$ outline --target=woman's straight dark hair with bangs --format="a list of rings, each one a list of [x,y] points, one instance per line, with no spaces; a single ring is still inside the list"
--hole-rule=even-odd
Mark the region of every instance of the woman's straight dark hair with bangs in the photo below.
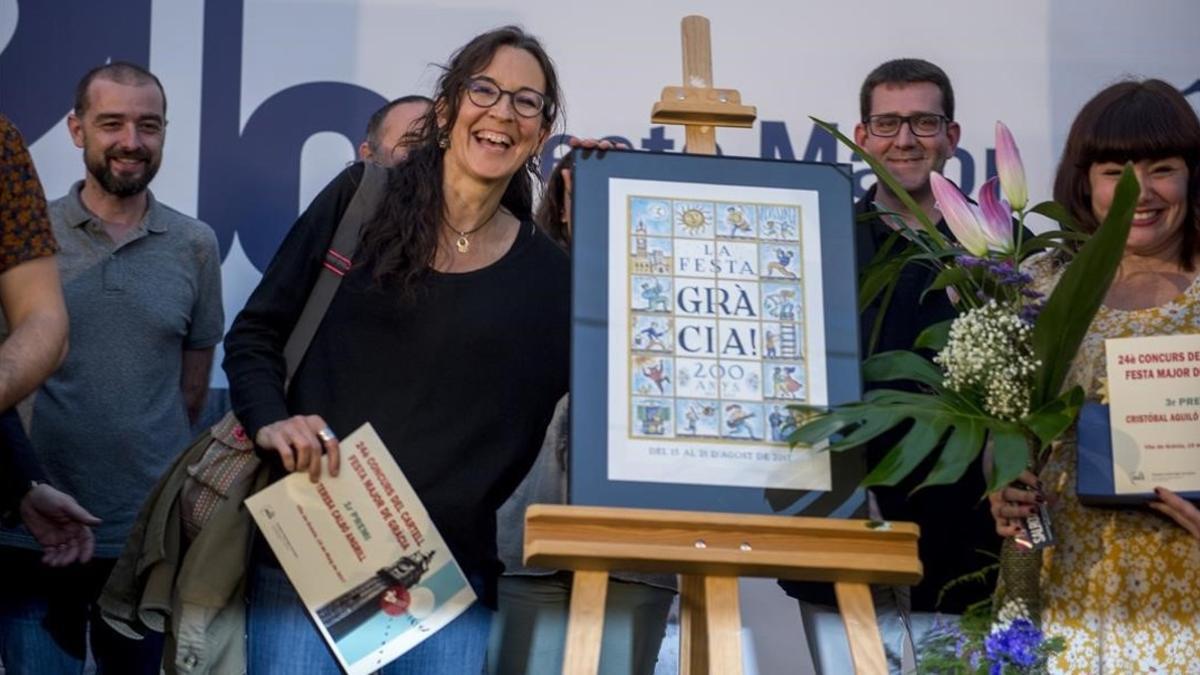
[[[436,85],[434,104],[414,130],[414,141],[405,160],[389,170],[387,190],[376,216],[364,227],[359,249],[363,254],[362,264],[372,266],[376,283],[396,283],[402,299],[411,299],[433,263],[440,229],[444,223],[445,209],[442,179],[444,152],[438,141],[455,125],[467,80],[484,70],[501,47],[507,46],[526,51],[538,61],[546,82],[543,124],[545,129],[552,130],[558,117],[561,97],[554,65],[539,41],[519,27],[509,25],[478,35],[452,55]],[[532,219],[533,181],[541,179],[527,163],[512,176],[500,204],[522,222]]]
[[[1088,172],[1095,163],[1152,160],[1181,157],[1187,166],[1188,174],[1187,208],[1184,219],[1180,263],[1184,270],[1193,270],[1193,259],[1200,248],[1200,121],[1192,107],[1176,88],[1161,80],[1151,79],[1142,81],[1123,81],[1105,88],[1083,106],[1071,127],[1057,172],[1054,187],[1054,198],[1069,210],[1076,223],[1086,232],[1093,232],[1100,226],[1092,211]]]

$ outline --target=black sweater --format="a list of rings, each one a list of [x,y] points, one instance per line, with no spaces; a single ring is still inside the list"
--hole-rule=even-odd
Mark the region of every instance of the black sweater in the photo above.
[[[529,222],[524,222],[512,247],[499,261],[481,270],[460,274],[431,273],[415,302],[401,303],[395,288],[375,284],[371,270],[357,264],[344,278],[285,397],[282,348],[316,279],[335,227],[353,195],[362,168],[350,167],[325,188],[295,224],[226,337],[224,362],[234,410],[252,438],[261,427],[293,414],[320,414],[340,437],[371,421],[424,504],[466,574],[483,578],[485,603],[494,604],[494,580],[501,570],[496,553],[495,513],[533,464],[556,402],[567,391],[569,354],[569,264],[567,256]]]

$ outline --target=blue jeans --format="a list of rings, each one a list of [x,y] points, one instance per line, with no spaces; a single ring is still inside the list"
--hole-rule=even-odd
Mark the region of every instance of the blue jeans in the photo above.
[[[499,608],[493,627],[488,659],[490,675],[558,675],[562,670],[573,576],[569,571],[545,576],[502,576],[499,581]],[[652,675],[667,626],[668,617],[675,593],[669,590],[645,584],[620,581],[610,578],[607,592],[599,668],[600,675]]]
[[[6,580],[0,586],[0,659],[7,675],[30,675],[80,673],[84,671],[89,641],[99,675],[159,674],[162,657],[163,638],[160,633],[151,633],[143,640],[130,639],[111,629],[99,616],[96,601],[116,559],[94,559],[85,564],[56,569],[40,564],[41,552],[2,547],[0,557],[6,569]]]
[[[282,570],[268,565],[258,565],[253,569],[248,598],[247,635],[248,675],[290,675],[294,673],[340,675],[342,671]],[[487,644],[493,612],[477,601],[466,611],[437,633],[379,671],[380,675],[441,675],[447,673],[474,675],[484,673]]]

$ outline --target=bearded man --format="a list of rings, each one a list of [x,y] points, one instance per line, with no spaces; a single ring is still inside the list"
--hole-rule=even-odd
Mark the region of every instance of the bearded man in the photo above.
[[[0,659],[9,673],[81,672],[89,642],[100,673],[159,673],[162,639],[131,640],[115,632],[101,620],[95,602],[121,550],[145,497],[191,437],[191,424],[204,404],[214,348],[224,333],[219,251],[215,235],[208,226],[157,201],[148,188],[161,163],[167,121],[165,93],[157,77],[138,65],[119,61],[92,69],[80,81],[67,125],[74,144],[83,150],[85,177],[49,206],[51,227],[60,247],[58,262],[69,319],[70,351],[60,369],[34,394],[30,435],[34,449],[52,483],[70,494],[103,522],[95,527],[95,558],[83,565],[54,570],[40,565],[35,541],[21,529],[0,532],[1,553],[15,582],[3,585],[0,595]]]

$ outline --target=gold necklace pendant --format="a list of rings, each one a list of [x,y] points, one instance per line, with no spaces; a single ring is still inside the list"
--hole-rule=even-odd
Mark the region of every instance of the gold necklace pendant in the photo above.
[[[464,254],[468,253],[469,249],[469,241],[465,235],[460,234],[458,238],[455,243],[457,250],[460,254]]]

